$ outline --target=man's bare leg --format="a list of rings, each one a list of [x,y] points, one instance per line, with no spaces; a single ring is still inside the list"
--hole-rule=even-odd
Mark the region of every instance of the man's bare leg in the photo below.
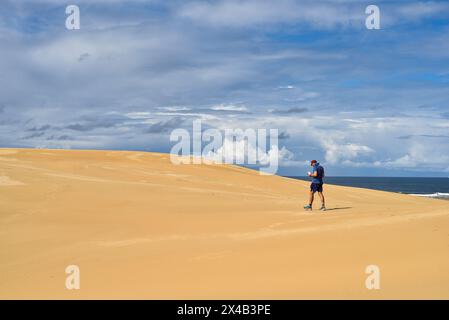
[[[312,206],[314,199],[314,192],[312,191],[310,191],[309,201],[309,205]]]
[[[325,206],[325,200],[324,196],[322,192],[318,192],[318,194],[321,200],[322,206],[323,209]]]

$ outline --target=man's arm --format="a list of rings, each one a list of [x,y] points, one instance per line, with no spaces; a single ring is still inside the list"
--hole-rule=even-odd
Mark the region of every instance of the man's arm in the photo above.
[[[317,169],[316,171],[314,167],[314,169],[313,172],[308,175],[311,177],[317,177],[318,175]]]

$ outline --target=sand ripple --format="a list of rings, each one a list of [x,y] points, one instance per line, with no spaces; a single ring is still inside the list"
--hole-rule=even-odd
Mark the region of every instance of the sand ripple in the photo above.
[[[12,186],[23,185],[25,184],[19,181],[13,180],[10,177],[6,176],[0,176],[0,186]]]

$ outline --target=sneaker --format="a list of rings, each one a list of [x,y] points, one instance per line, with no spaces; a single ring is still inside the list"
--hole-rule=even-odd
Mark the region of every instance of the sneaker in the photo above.
[[[323,205],[320,209],[320,211],[326,211],[325,205],[324,207]]]
[[[304,208],[306,210],[312,210],[312,206],[310,205],[305,205]]]

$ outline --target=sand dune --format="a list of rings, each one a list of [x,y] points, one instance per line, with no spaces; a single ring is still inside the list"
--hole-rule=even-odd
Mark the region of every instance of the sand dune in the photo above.
[[[142,152],[0,149],[0,298],[63,298],[148,298],[152,299],[245,298],[299,299],[304,298],[354,298],[367,299],[390,298],[449,298],[449,201],[445,201],[348,187],[326,186],[329,212],[305,212],[302,208],[307,198],[308,183],[274,176],[265,176],[244,168],[225,165],[172,165],[168,155]],[[366,265],[378,265],[381,272],[381,290],[366,290]],[[78,264],[81,272],[81,290],[67,290],[65,267]]]

